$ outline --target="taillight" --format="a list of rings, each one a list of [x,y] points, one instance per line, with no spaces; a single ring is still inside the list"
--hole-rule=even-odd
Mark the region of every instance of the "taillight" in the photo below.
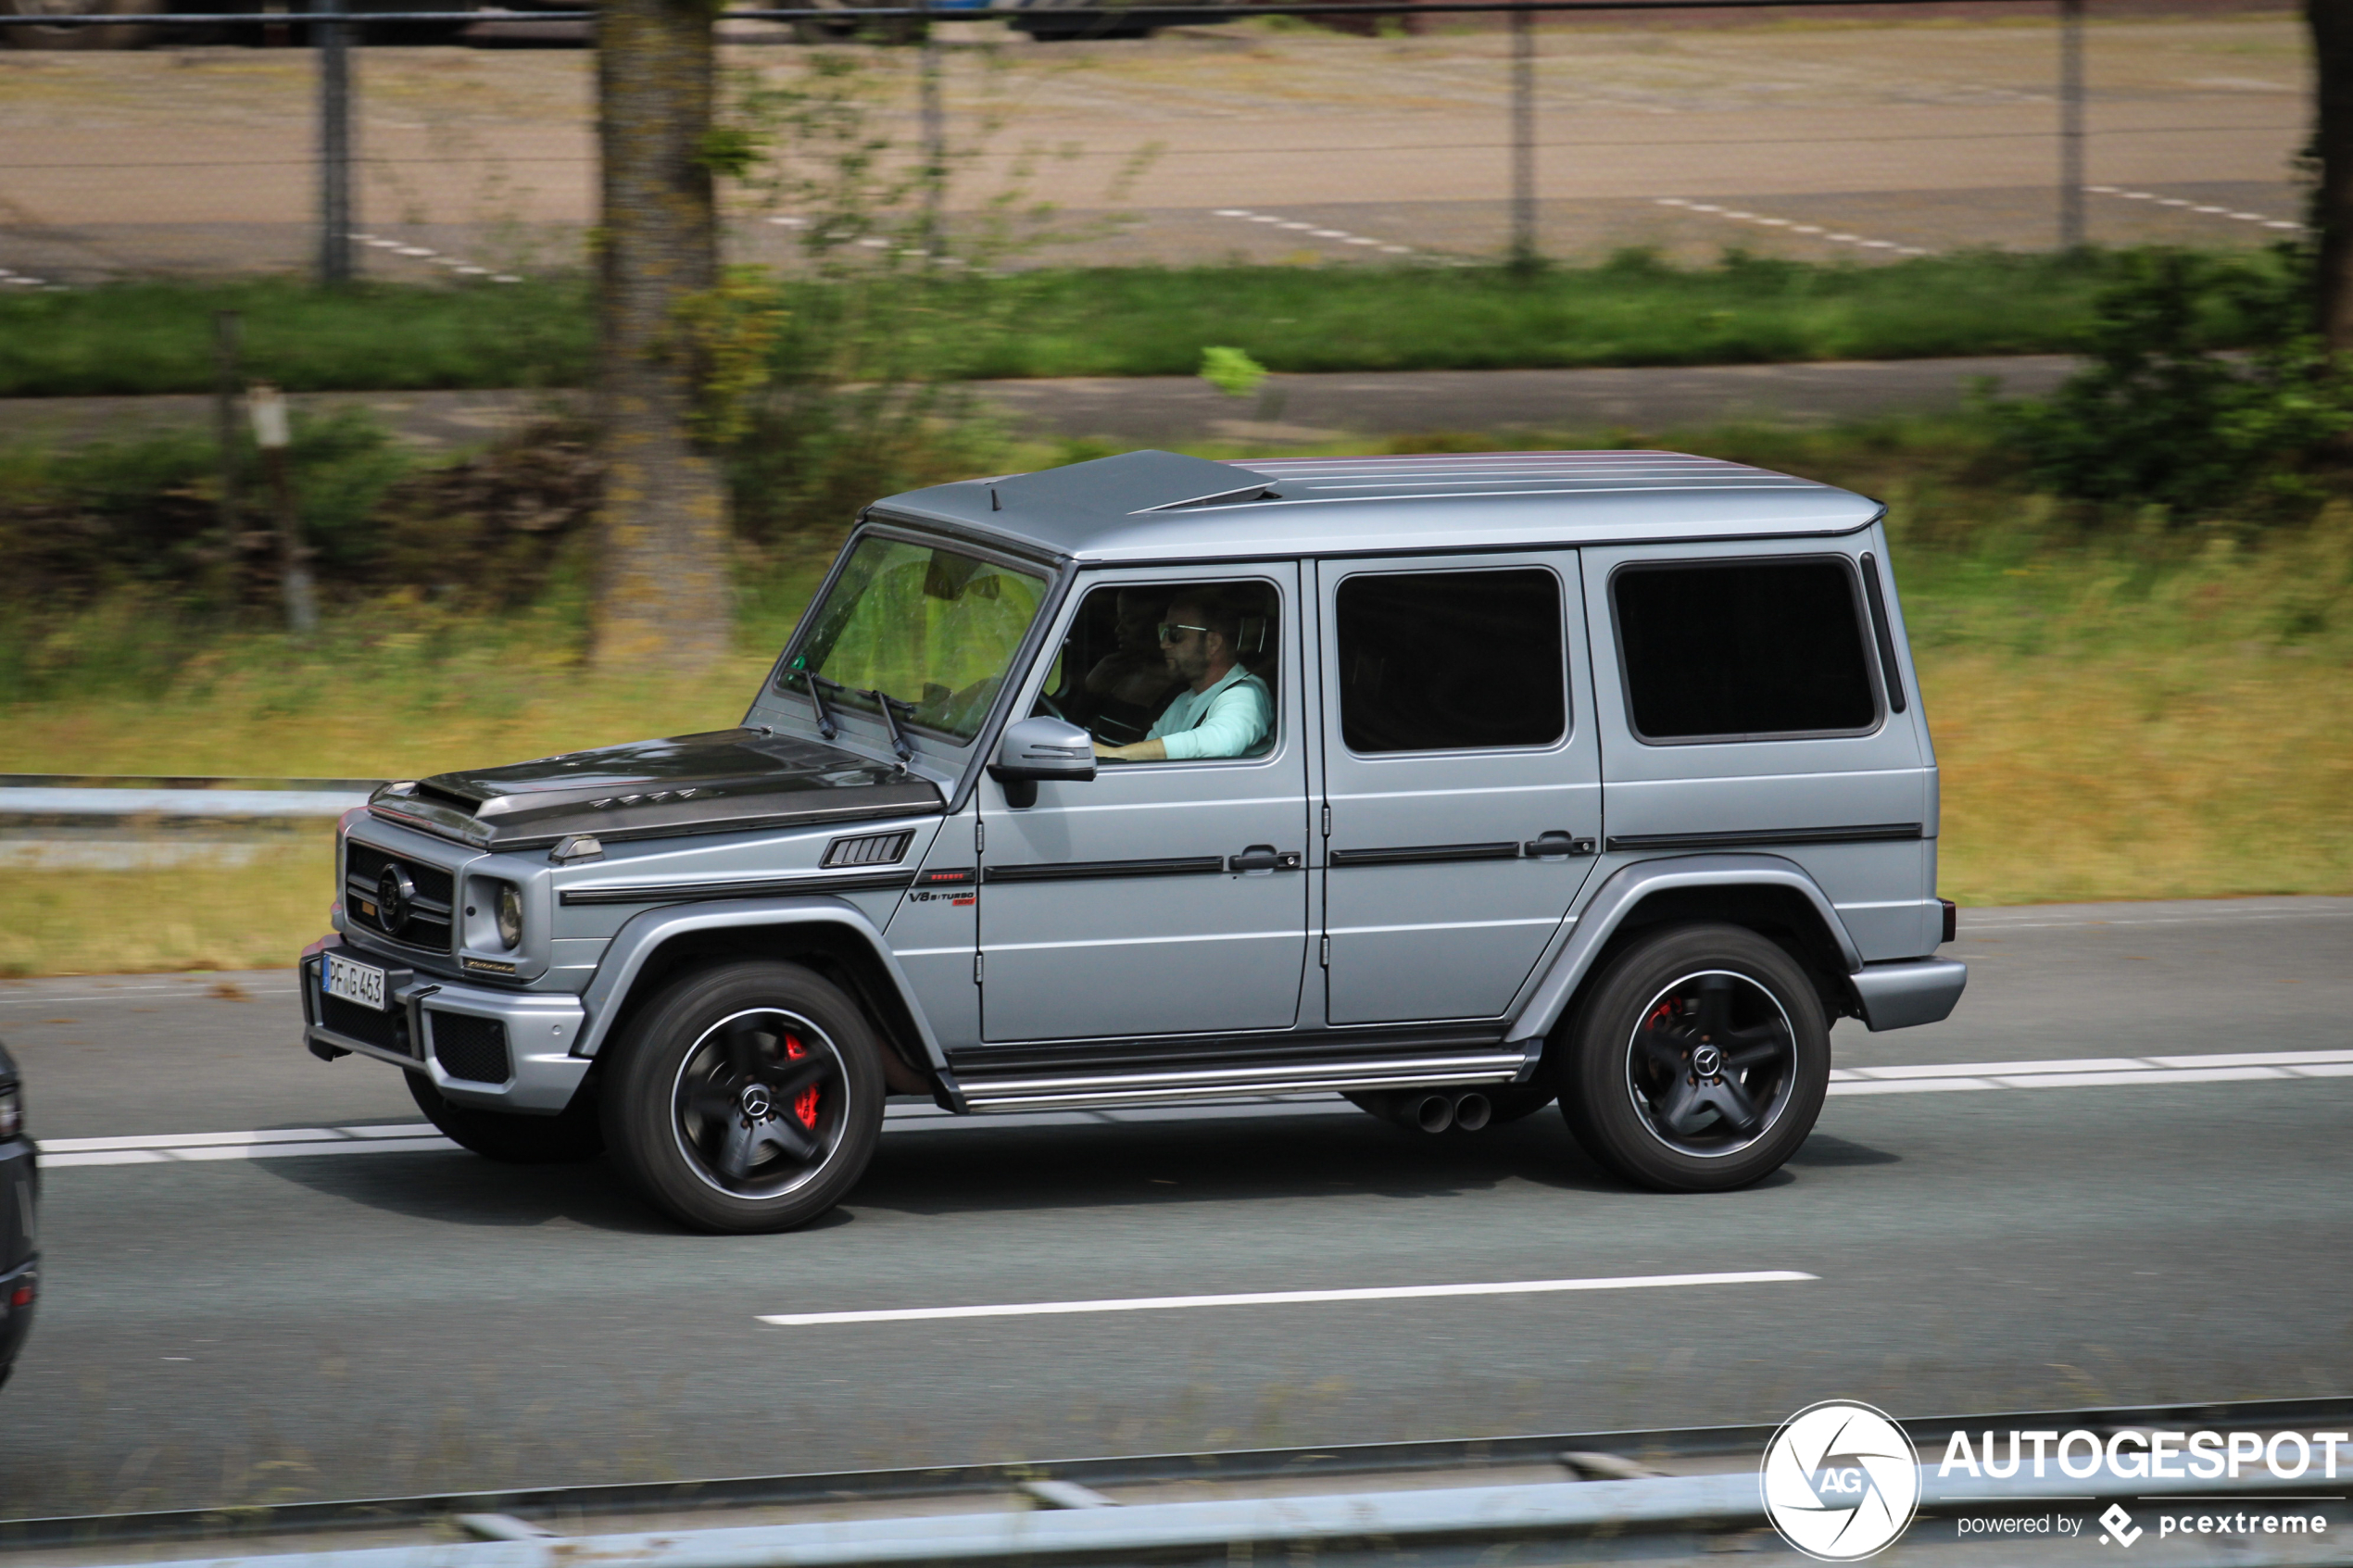
[[[35,1285],[29,1280],[19,1285],[10,1295],[8,1303],[11,1309],[19,1309],[29,1306],[34,1301],[36,1294]]]

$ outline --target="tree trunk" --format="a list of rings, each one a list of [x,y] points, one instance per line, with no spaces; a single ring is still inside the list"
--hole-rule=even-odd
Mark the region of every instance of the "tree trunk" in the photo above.
[[[2313,220],[2319,229],[2316,287],[2317,326],[2331,351],[2353,353],[2353,0],[2305,0],[2305,10],[2314,44],[2317,82],[2314,148],[2319,166],[2319,186],[2314,202]]]
[[[725,493],[718,466],[690,437],[697,372],[675,312],[680,302],[717,281],[716,230],[711,173],[698,158],[711,121],[713,94],[713,8],[699,0],[602,0],[598,39],[602,168],[600,409],[606,457],[591,659],[599,670],[686,671],[706,666],[725,652],[730,621]]]

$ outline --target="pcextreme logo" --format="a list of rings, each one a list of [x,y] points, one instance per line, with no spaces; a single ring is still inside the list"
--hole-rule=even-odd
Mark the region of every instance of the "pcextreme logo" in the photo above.
[[[1869,1558],[1895,1541],[1909,1524],[1920,1498],[1919,1461],[1914,1444],[1892,1418],[1869,1405],[1832,1400],[1807,1407],[1781,1425],[1767,1448],[1759,1476],[1765,1508],[1773,1526],[1793,1548],[1818,1561],[1843,1562]]]

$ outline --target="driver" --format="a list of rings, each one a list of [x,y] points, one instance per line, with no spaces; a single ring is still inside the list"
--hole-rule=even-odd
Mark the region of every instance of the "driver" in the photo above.
[[[1106,760],[1148,761],[1231,758],[1246,754],[1270,734],[1273,704],[1265,682],[1237,662],[1240,613],[1229,600],[1213,591],[1178,591],[1158,630],[1164,660],[1174,676],[1187,684],[1154,723],[1145,740],[1126,746],[1095,745],[1096,756]]]

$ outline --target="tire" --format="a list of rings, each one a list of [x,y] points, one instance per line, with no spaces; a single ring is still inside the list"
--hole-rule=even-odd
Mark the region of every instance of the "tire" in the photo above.
[[[523,1165],[578,1163],[596,1159],[603,1150],[603,1137],[592,1097],[584,1091],[564,1112],[552,1117],[490,1110],[457,1103],[445,1097],[426,1073],[404,1073],[416,1105],[443,1134],[472,1152],[503,1163]]]
[[[1754,1184],[1780,1167],[1805,1141],[1820,1111],[1830,1073],[1828,1020],[1808,973],[1784,949],[1744,927],[1705,924],[1672,927],[1640,940],[1608,966],[1579,1012],[1560,1085],[1563,1113],[1586,1151],[1631,1183],[1667,1192],[1723,1191]]]
[[[156,35],[156,28],[140,25],[72,27],[52,26],[10,27],[0,30],[0,46],[31,50],[96,50],[137,47]],[[164,11],[164,0],[0,0],[0,13],[12,16],[94,14],[150,17]]]
[[[745,1234],[783,1231],[807,1223],[835,1207],[862,1176],[878,1142],[886,1092],[878,1042],[860,1009],[842,991],[802,965],[747,960],[692,972],[674,983],[636,1015],[610,1047],[602,1100],[606,1141],[625,1175],[650,1204],[688,1227],[712,1233]]]

